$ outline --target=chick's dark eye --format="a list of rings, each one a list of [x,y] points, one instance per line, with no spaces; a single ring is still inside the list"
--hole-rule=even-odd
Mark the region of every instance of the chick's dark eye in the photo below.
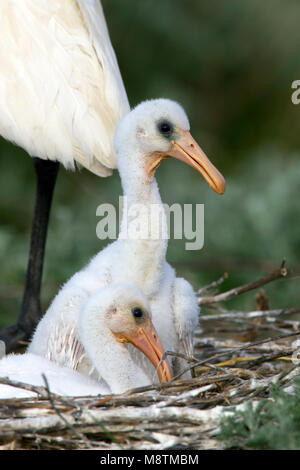
[[[135,318],[141,318],[143,316],[143,312],[141,308],[137,307],[132,309],[132,313]]]
[[[158,124],[158,129],[161,134],[165,137],[169,138],[173,133],[173,125],[168,121],[160,121]]]

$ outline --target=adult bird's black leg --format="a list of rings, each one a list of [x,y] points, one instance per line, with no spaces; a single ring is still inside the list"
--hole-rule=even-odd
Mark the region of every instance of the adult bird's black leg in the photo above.
[[[48,224],[52,198],[59,166],[59,163],[48,160],[43,160],[38,158],[34,158],[34,162],[37,178],[37,186],[35,208],[31,235],[29,259],[27,268],[25,288],[20,312],[17,324],[0,330],[0,339],[6,343],[6,351],[8,352],[17,347],[20,340],[28,340],[31,336],[34,329],[41,317],[40,295],[44,256]]]

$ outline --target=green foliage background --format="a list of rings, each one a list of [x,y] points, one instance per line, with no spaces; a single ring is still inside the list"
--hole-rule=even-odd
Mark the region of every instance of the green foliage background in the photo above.
[[[163,162],[157,173],[163,201],[169,203],[205,203],[205,246],[200,252],[184,251],[184,241],[170,240],[168,258],[180,274],[191,280],[195,287],[212,280],[227,270],[231,275],[224,288],[252,279],[273,268],[285,255],[294,269],[293,279],[280,281],[266,289],[275,307],[300,306],[298,267],[300,263],[299,220],[300,148],[299,143],[300,107],[291,103],[291,83],[300,77],[299,55],[300,45],[299,0],[274,0],[267,2],[255,0],[163,0],[103,0],[103,6],[131,105],[152,97],[168,97],[182,103],[190,118],[193,135],[226,178],[227,190],[223,197],[214,194],[193,170],[176,161]],[[62,167],[58,178],[50,224],[43,284],[43,304],[44,310],[61,284],[107,243],[96,239],[96,207],[103,202],[117,203],[121,189],[117,171],[112,178],[100,179],[84,170],[75,173],[67,172]],[[35,183],[32,161],[22,150],[0,139],[0,326],[14,322],[17,315],[23,288],[34,199]],[[232,306],[252,308],[255,300],[250,296],[232,302]]]

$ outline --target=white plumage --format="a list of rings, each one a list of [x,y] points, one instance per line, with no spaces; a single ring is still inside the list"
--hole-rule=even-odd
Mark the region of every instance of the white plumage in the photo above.
[[[4,340],[9,351],[17,346],[19,340],[28,340],[41,316],[40,293],[44,253],[50,208],[59,162],[69,169],[74,169],[77,163],[99,176],[108,176],[116,166],[116,156],[113,145],[113,139],[117,123],[130,109],[114,51],[111,44],[100,0],[0,0],[0,135],[22,147],[33,157],[37,178],[37,190],[29,257],[23,299],[17,324],[0,331],[0,338]]]
[[[8,377],[10,380],[36,386],[45,386],[45,382],[43,378],[43,374],[45,375],[51,392],[61,395],[74,396],[82,396],[104,394],[110,393],[109,389],[87,376],[84,376],[78,372],[67,367],[61,367],[45,358],[31,353],[23,354],[11,354],[4,358],[0,362],[0,377]],[[36,397],[38,395],[32,391],[6,385],[0,383],[0,399]]]
[[[95,293],[88,300],[80,309],[78,328],[76,332],[67,325],[60,323],[60,333],[57,337],[57,330],[51,330],[48,340],[51,344],[51,355],[46,358],[30,353],[19,355],[10,355],[0,360],[0,377],[8,377],[12,380],[38,386],[45,384],[42,374],[46,376],[50,391],[63,395],[72,395],[76,396],[115,393],[121,393],[134,387],[150,385],[156,373],[154,368],[158,366],[164,352],[156,332],[152,324],[149,303],[140,289],[130,284],[114,284]],[[35,396],[34,392],[6,385],[0,383],[0,398],[14,398]],[[92,363],[98,375],[97,381],[77,371],[81,362],[88,359]],[[171,376],[168,361],[164,360],[158,371],[161,381],[167,381]],[[138,347],[145,355],[145,371],[135,362],[135,355],[131,352]],[[130,341],[134,346],[127,346]]]
[[[43,159],[58,160],[67,168],[74,168],[75,161],[100,176],[108,176],[116,165],[116,158],[113,146],[113,138],[116,126],[121,117],[129,110],[129,106],[113,48],[112,48],[100,0],[0,0],[0,135],[24,148],[30,155]]]
[[[142,103],[122,119],[118,126],[114,144],[118,155],[118,166],[128,207],[128,216],[123,217],[119,238],[94,257],[90,263],[67,282],[56,297],[38,326],[28,351],[47,356],[47,338],[62,320],[68,325],[76,328],[80,307],[92,293],[104,286],[117,282],[130,282],[140,287],[146,295],[151,306],[153,322],[165,349],[176,352],[181,351],[191,354],[193,347],[193,335],[198,322],[199,309],[194,291],[189,283],[183,279],[177,278],[174,270],[166,261],[167,241],[159,230],[159,218],[150,225],[146,237],[131,236],[127,229],[132,217],[136,227],[143,227],[149,223],[148,208],[161,216],[162,228],[166,231],[166,220],[153,170],[157,167],[161,160],[170,156],[186,160],[188,164],[198,169],[213,188],[218,192],[224,192],[225,186],[223,178],[208,160],[189,133],[189,123],[185,113],[181,106],[169,100],[162,99]],[[78,370],[88,374],[93,365],[88,361],[80,364]],[[136,360],[145,371],[145,359],[139,352],[135,351]],[[142,205],[143,209],[133,216],[130,212],[136,204]],[[172,131],[169,135],[164,134],[162,124],[167,124]]]

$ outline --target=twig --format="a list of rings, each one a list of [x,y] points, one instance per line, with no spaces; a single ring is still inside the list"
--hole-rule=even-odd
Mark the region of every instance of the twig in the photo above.
[[[277,332],[285,334],[290,332],[290,328],[288,329],[278,327],[275,319],[268,317],[267,323],[255,323],[251,321],[247,321],[246,319],[236,318],[232,317],[229,322],[241,324],[244,328],[241,330],[234,330],[240,333],[243,331],[246,333],[252,330],[264,329],[269,330],[273,330]],[[223,327],[216,327],[212,328],[213,333],[220,332],[228,332],[232,333],[232,328],[228,327],[228,329],[222,326]],[[206,329],[206,334],[211,330]],[[217,320],[217,318],[214,319]]]
[[[246,343],[245,345],[230,349],[226,350],[226,354],[233,354],[236,352],[255,346],[265,343],[273,341],[298,335],[300,335],[300,332],[294,332],[292,333],[284,334],[279,336],[266,339],[257,341],[252,343]],[[223,350],[222,352],[215,354],[207,359],[204,359],[194,364],[190,367],[182,371],[177,375],[170,380],[169,383],[171,383],[179,378],[185,373],[189,371],[191,367],[195,368],[203,364],[204,364],[224,355],[224,351]]]
[[[229,311],[223,308],[222,307],[221,313],[215,314],[201,315],[200,317],[201,321],[204,320],[235,319],[250,319],[263,317],[268,316],[273,316],[288,315],[300,313],[300,308],[291,308],[281,309],[265,310],[245,312],[241,311]],[[208,305],[208,308],[215,308],[211,305]]]
[[[285,377],[287,376],[296,369],[299,368],[299,364],[294,364],[289,368],[281,372],[281,373],[274,377],[270,378],[267,380],[267,384],[258,387],[247,397],[247,401],[256,397],[261,394],[266,392],[270,387],[272,384],[276,383],[280,384],[284,378]],[[240,403],[244,403],[244,397],[238,402]]]
[[[285,266],[286,260],[285,262],[285,258],[282,262],[280,267],[270,274],[256,281],[234,288],[230,290],[217,295],[211,296],[198,297],[198,301],[199,305],[207,305],[220,302],[229,300],[237,296],[249,291],[256,289],[281,277],[285,277],[287,274],[287,270]]]
[[[61,419],[65,424],[74,434],[79,439],[80,439],[85,442],[85,443],[88,448],[92,448],[92,447],[85,435],[77,431],[74,427],[60,411],[59,411],[54,402],[54,400],[51,390],[50,392],[49,384],[47,378],[45,374],[42,374],[42,377],[45,383],[45,386],[48,394],[48,398],[54,411]]]
[[[45,387],[41,386],[36,386],[18,381],[12,380],[6,377],[0,377],[0,384],[7,385],[17,388],[23,389],[37,394],[38,395],[42,398],[47,399],[48,397],[47,389]],[[31,398],[33,397],[29,397],[27,398]]]
[[[84,410],[80,419],[82,425],[93,426],[96,420],[106,424],[118,423],[135,424],[142,422],[147,423],[148,421],[161,424],[166,420],[175,421],[179,423],[202,424],[206,424],[210,416],[216,416],[215,410],[201,410],[184,406],[183,407],[175,406],[164,408],[160,408],[156,405],[152,405],[147,407],[138,407],[119,408],[117,414],[115,409],[96,409],[86,412]],[[0,422],[0,435],[12,430],[19,433],[26,432],[38,432],[42,430],[42,432],[66,428],[76,423],[74,417],[70,416],[70,421],[68,424],[62,420],[60,416],[54,414],[39,418],[34,417],[25,419],[16,419],[12,422]]]
[[[218,280],[214,281],[206,286],[204,286],[197,291],[197,295],[200,296],[204,293],[212,289],[217,287],[223,283],[229,277],[227,272],[225,272]]]
[[[293,353],[293,351],[279,351],[281,352],[277,352],[259,357],[249,358],[242,358],[245,359],[243,366],[245,367],[248,366],[252,367],[257,366],[263,363],[271,361],[276,359],[281,360],[282,360],[287,356],[291,356]]]
[[[147,386],[135,388],[128,391],[123,396],[143,393],[152,391],[156,391],[181,388],[182,387],[190,387],[194,386],[195,387],[201,384],[203,385],[217,381],[228,380],[231,376],[227,373],[222,376],[214,377],[212,376],[203,378],[201,377],[197,377],[193,379],[174,382],[172,380],[166,383],[154,384]]]
[[[177,353],[168,350],[163,353],[162,357],[157,366],[156,369],[153,379],[153,381],[154,381],[156,374],[157,373],[158,373],[159,368],[163,362],[167,357],[168,356],[178,357],[186,360],[188,363],[193,362],[197,362],[198,360],[192,356],[189,356],[182,353]]]

